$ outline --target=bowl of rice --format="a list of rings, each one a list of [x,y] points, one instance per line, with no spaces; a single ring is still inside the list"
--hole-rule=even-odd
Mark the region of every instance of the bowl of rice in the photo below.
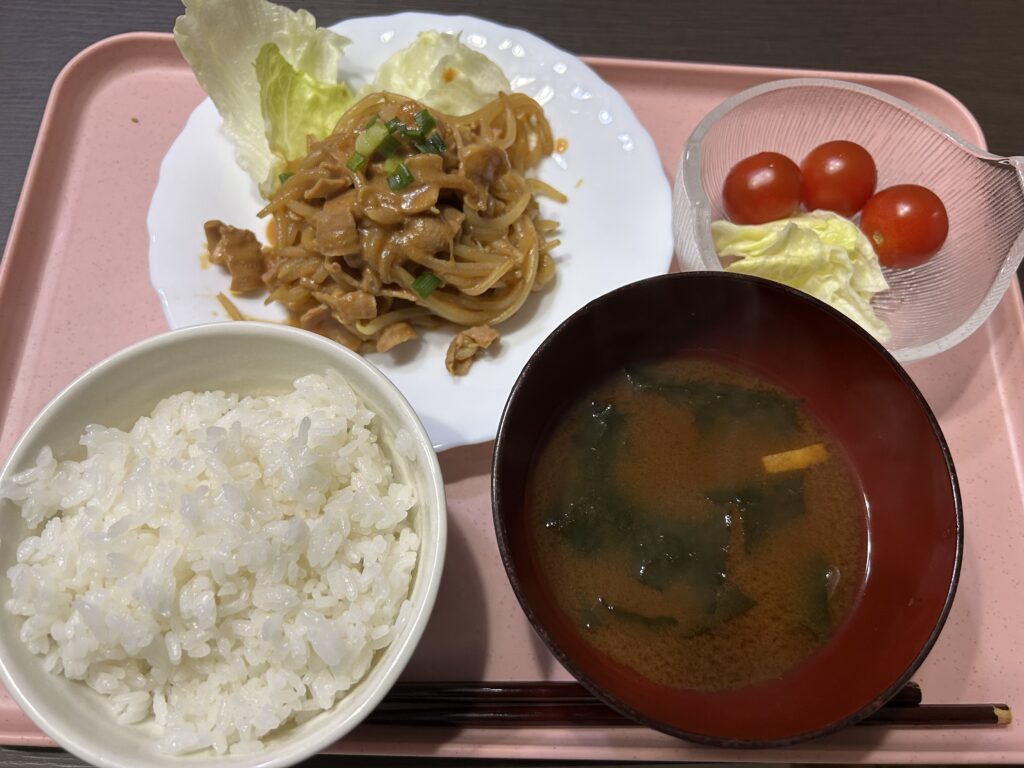
[[[296,328],[238,321],[167,332],[123,350],[82,374],[45,408],[18,442],[0,475],[0,612],[0,678],[27,715],[61,747],[98,766],[142,768],[173,765],[280,766],[297,762],[343,737],[373,710],[400,676],[428,621],[440,582],[446,542],[446,505],[438,461],[421,422],[397,389],[372,364],[329,340]]]

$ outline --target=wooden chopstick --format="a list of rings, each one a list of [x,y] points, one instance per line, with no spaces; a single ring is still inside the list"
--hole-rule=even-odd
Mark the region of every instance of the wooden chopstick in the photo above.
[[[857,724],[868,726],[873,725],[927,727],[957,727],[998,726],[1009,725],[1012,720],[1011,709],[1005,704],[924,704],[916,706],[885,706]]]
[[[385,703],[411,702],[484,702],[505,703],[520,702],[534,704],[574,703],[604,706],[603,702],[596,698],[580,683],[573,681],[545,682],[533,681],[525,682],[516,681],[512,682],[424,682],[400,683],[394,686],[385,699]],[[910,681],[887,702],[886,706],[915,706],[922,704],[922,692],[919,684]]]
[[[533,703],[548,701],[587,703],[602,703],[583,686],[576,681],[556,682],[531,682],[427,682],[399,683],[392,688],[385,701],[418,701],[426,699],[437,701],[498,701],[508,702],[519,701]]]
[[[639,725],[606,706],[571,705],[556,705],[547,704],[539,706],[491,705],[483,707],[452,706],[415,708],[380,706],[369,715],[366,722],[376,724],[399,725],[479,727],[555,726],[610,727],[634,726]]]
[[[916,682],[910,681],[903,686],[886,704],[886,706],[915,706],[922,704],[922,691],[920,687]]]
[[[377,724],[482,727],[547,726],[595,726],[618,727],[639,725],[607,706],[576,682],[423,682],[397,684],[366,721]],[[920,686],[910,682],[882,708],[858,724],[864,725],[910,727],[955,727],[1008,725],[1011,720],[1010,708],[1004,704],[921,704],[922,696]]]

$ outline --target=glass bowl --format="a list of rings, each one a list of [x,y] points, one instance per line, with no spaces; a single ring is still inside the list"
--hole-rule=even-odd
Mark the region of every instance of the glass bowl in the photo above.
[[[687,141],[678,168],[674,193],[674,234],[677,259],[681,270],[722,270],[711,237],[710,222],[725,217],[721,199],[722,184],[730,168],[741,159],[762,151],[782,152],[798,163],[812,148],[826,141],[842,139],[858,142],[872,153],[878,168],[878,190],[900,183],[920,184],[934,190],[946,205],[950,223],[948,238],[939,253],[917,268],[884,271],[891,290],[876,295],[872,306],[893,331],[886,347],[901,362],[925,358],[956,345],[980,326],[1001,299],[1024,256],[1024,157],[1005,158],[990,154],[961,139],[932,118],[904,102],[872,88],[830,79],[800,78],[772,82],[743,91],[722,103],[702,120]]]

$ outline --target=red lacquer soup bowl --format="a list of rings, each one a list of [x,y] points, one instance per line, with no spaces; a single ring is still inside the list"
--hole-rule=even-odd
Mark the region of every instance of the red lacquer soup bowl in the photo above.
[[[495,446],[492,485],[494,518],[500,551],[512,586],[534,628],[561,663],[593,693],[630,718],[679,737],[726,746],[777,746],[829,733],[871,714],[907,682],[938,638],[955,594],[962,554],[963,528],[961,502],[952,460],[937,421],[912,380],[884,348],[843,315],[804,294],[758,278],[720,273],[668,274],[626,286],[590,302],[554,331],[526,364],[506,405]],[[558,416],[603,376],[642,360],[691,352],[730,360],[777,383],[802,400],[842,448],[868,500],[868,552],[864,583],[851,611],[814,655],[776,679],[716,694],[670,687],[647,679],[599,651],[586,640],[577,620],[565,614],[557,605],[538,563],[530,524],[528,485],[532,462]]]

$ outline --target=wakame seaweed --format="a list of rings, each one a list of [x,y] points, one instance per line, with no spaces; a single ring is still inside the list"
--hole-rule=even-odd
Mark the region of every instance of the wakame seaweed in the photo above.
[[[557,531],[576,550],[581,553],[592,553],[606,545],[617,532],[621,532],[627,521],[622,506],[618,500],[590,489],[577,495],[570,494],[555,506],[544,522],[545,527]]]
[[[633,575],[639,582],[658,590],[665,590],[674,582],[685,581],[694,589],[702,606],[707,610],[715,601],[717,592],[725,578],[730,531],[730,523],[727,511],[713,506],[685,519],[663,517],[651,518],[634,518],[633,553]]]
[[[590,629],[602,623],[602,619],[606,616],[640,625],[653,630],[662,630],[676,627],[679,623],[676,618],[669,616],[649,616],[633,610],[625,608],[604,598],[599,596],[590,607],[586,608],[583,613],[583,624],[585,628]]]
[[[732,619],[741,615],[753,607],[757,603],[742,591],[735,583],[726,579],[719,588],[711,611],[707,613],[692,626],[688,629],[687,636],[692,638],[711,631]]]
[[[796,401],[769,390],[752,389],[735,385],[708,381],[680,379],[648,371],[626,370],[628,382],[638,391],[649,392],[686,405],[692,411],[699,432],[705,433],[740,423],[748,427],[781,430],[795,430],[799,428],[798,406]]]
[[[731,581],[725,579],[714,593],[714,600],[700,615],[694,623],[684,629],[683,633],[686,638],[694,638],[711,631],[751,609],[757,603]],[[672,616],[657,615],[651,616],[626,607],[600,596],[582,611],[582,623],[585,629],[591,629],[604,623],[606,619],[620,620],[645,627],[650,630],[659,631],[678,628],[680,621]]]
[[[806,559],[801,568],[800,581],[802,624],[815,635],[816,639],[823,640],[831,627],[831,615],[829,605],[829,583],[832,573],[832,569],[828,561],[821,553],[815,552]]]
[[[622,447],[623,439],[622,434],[625,418],[612,404],[590,403],[590,411],[575,441],[575,480],[543,521],[546,528],[557,531],[580,553],[591,553],[602,547],[629,528],[629,515],[624,501],[612,482],[614,455]]]
[[[632,550],[631,576],[647,586],[663,591],[675,583],[684,582],[692,589],[705,613],[713,613],[725,578],[730,534],[729,510],[721,504],[692,510],[684,517],[676,513],[653,514],[653,510],[642,509],[623,494],[614,481],[613,463],[617,452],[624,449],[624,428],[627,418],[611,404],[592,402],[583,426],[574,439],[575,480],[544,520],[545,527],[558,533],[580,554],[593,554],[606,547],[625,545]]]
[[[768,537],[789,522],[805,514],[804,473],[790,473],[779,477],[768,479],[758,484],[753,484],[733,489],[720,489],[706,493],[707,498],[716,504],[735,508],[743,523],[746,552],[751,552]]]

